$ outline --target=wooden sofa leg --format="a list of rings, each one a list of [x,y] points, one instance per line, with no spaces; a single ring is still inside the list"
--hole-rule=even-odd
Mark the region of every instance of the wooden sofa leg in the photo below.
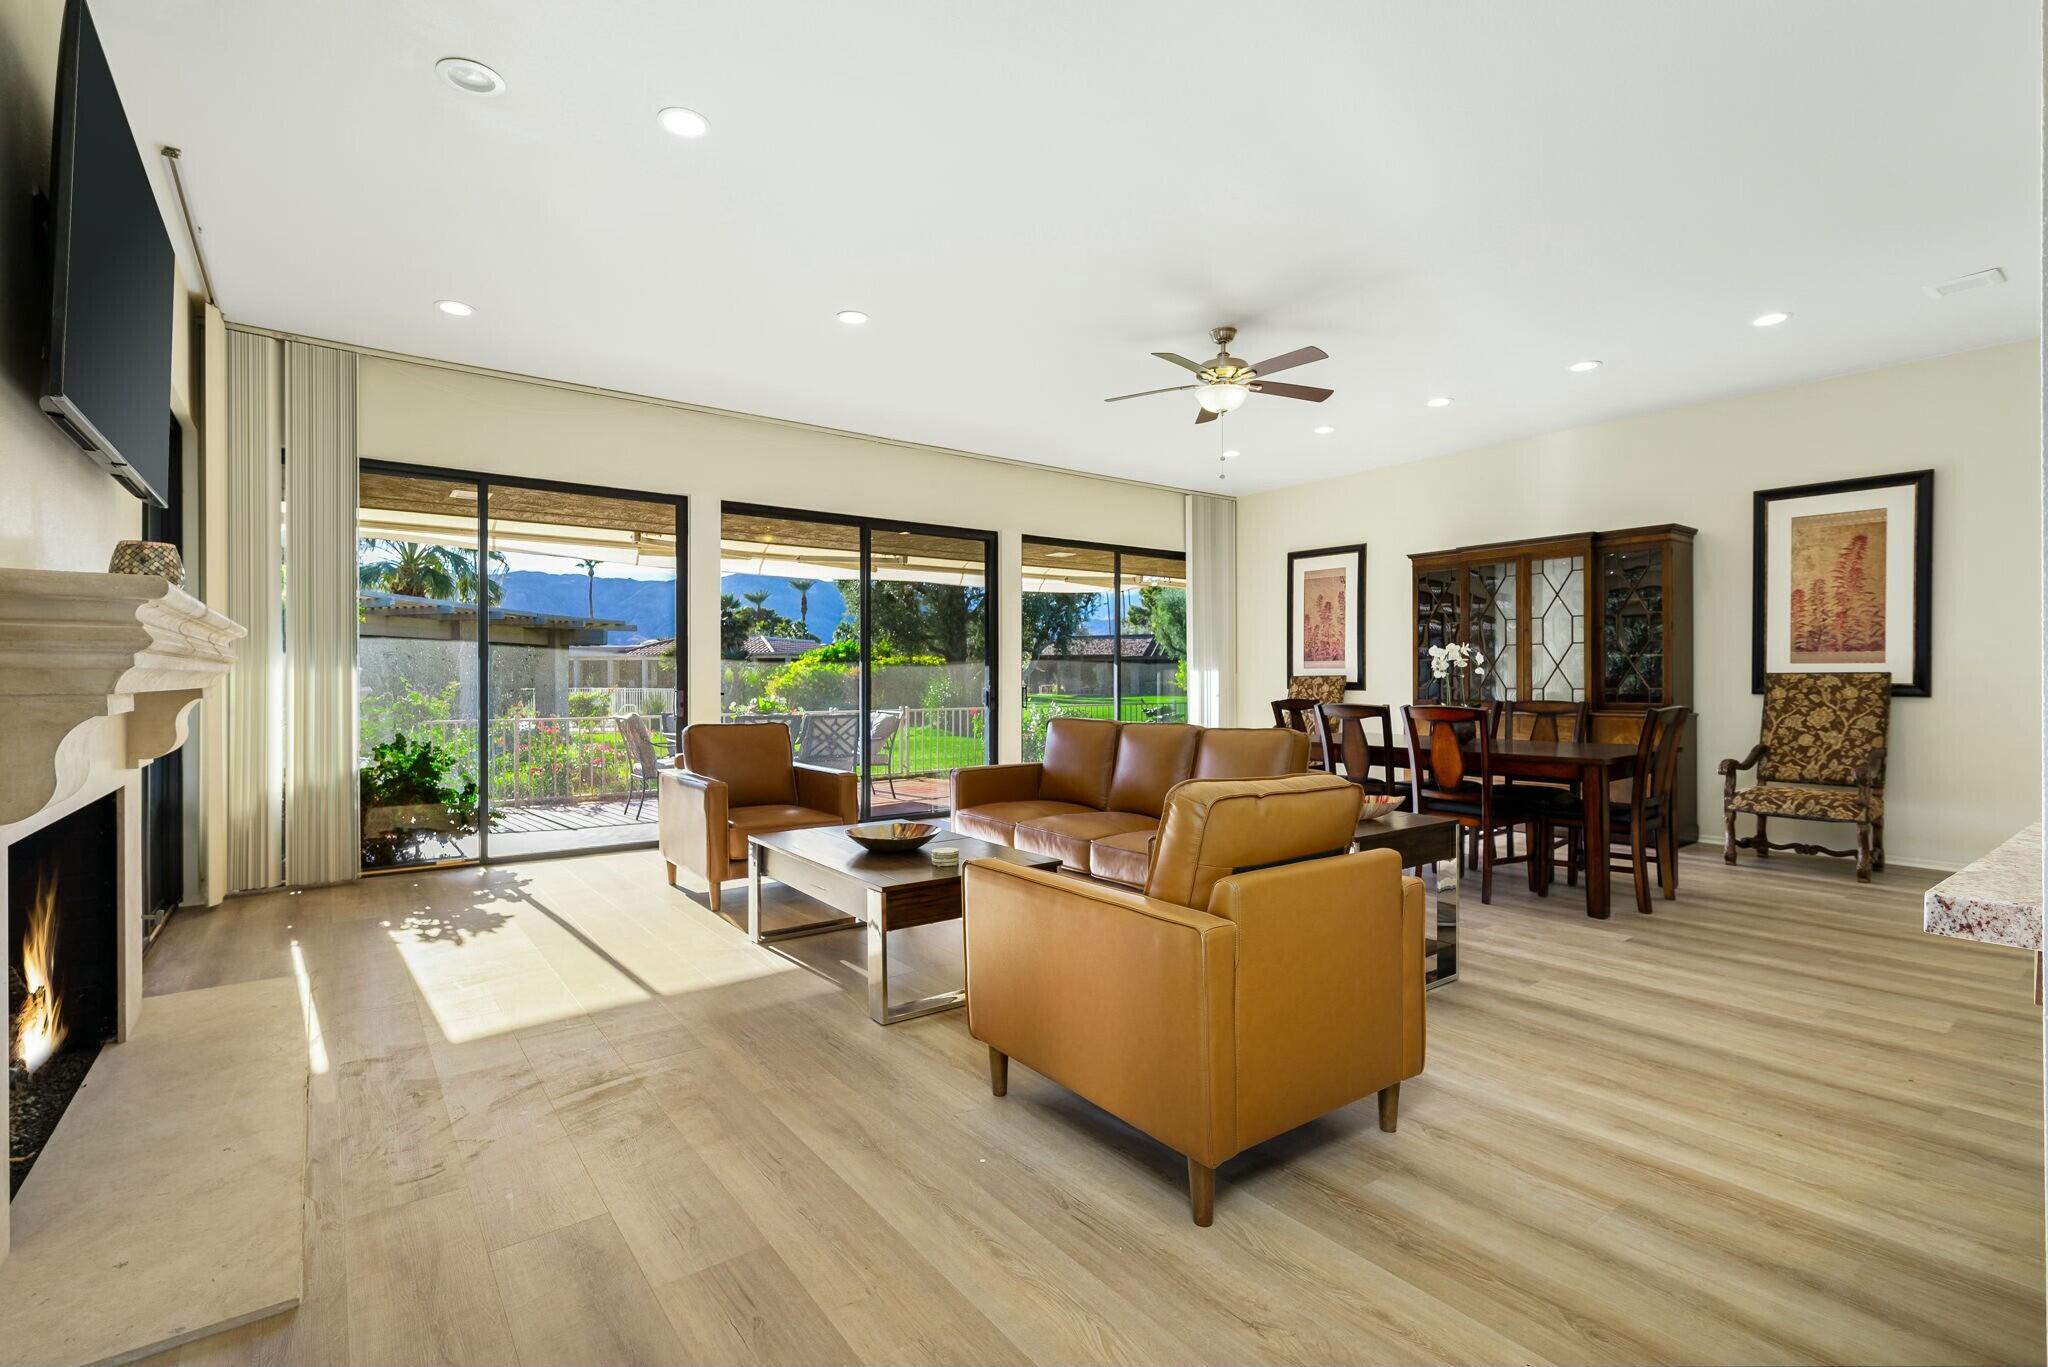
[[[671,861],[665,861],[668,884],[673,888],[677,886],[678,872],[676,864]]]
[[[714,912],[721,910],[722,882],[715,874],[707,877],[708,889],[708,908]]]
[[[989,1050],[989,1068],[992,1094],[997,1097],[1007,1096],[1008,1056],[990,1045]]]
[[[1400,1084],[1394,1083],[1380,1090],[1377,1095],[1379,1119],[1379,1128],[1384,1132],[1391,1133],[1396,1132],[1398,1117],[1398,1108]]]
[[[1189,1157],[1187,1161],[1191,1211],[1193,1222],[1200,1227],[1209,1227],[1213,1220],[1213,1210],[1215,1170]]]

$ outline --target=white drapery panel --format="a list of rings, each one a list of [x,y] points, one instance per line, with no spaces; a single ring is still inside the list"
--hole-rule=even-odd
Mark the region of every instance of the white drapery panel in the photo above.
[[[284,345],[285,625],[285,655],[289,697],[289,756],[285,813],[285,876],[291,886],[312,886],[354,879],[360,872],[360,820],[357,773],[357,578],[355,541],[358,510],[357,359],[354,353],[298,342]]]
[[[1192,493],[1186,497],[1187,599],[1189,721],[1206,726],[1236,725],[1236,641],[1237,572],[1236,506],[1234,500]]]
[[[281,345],[273,339],[235,332],[228,336],[227,540],[225,613],[249,632],[226,679],[228,890],[251,891],[276,887],[282,878],[284,688],[280,559],[282,476]]]

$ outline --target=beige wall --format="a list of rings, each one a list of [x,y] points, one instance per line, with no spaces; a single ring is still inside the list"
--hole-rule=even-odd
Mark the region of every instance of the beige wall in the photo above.
[[[2038,817],[2041,786],[2041,527],[2038,347],[2023,343],[1630,418],[1240,499],[1239,508],[1239,697],[1243,724],[1269,723],[1268,700],[1284,694],[1284,570],[1287,551],[1363,541],[1368,549],[1366,699],[1402,702],[1412,696],[1409,554],[1464,544],[1667,522],[1698,527],[1694,612],[1702,833],[1720,834],[1719,757],[1744,754],[1756,740],[1761,701],[1750,692],[1752,492],[1764,488],[1930,467],[1936,471],[1932,697],[1894,701],[1886,842],[1895,861],[1947,868],[1966,863]],[[1801,839],[1817,834],[1840,847],[1842,827],[1805,827]]]
[[[1015,756],[1019,713],[1020,543],[1024,534],[1045,534],[1166,549],[1184,545],[1182,493],[786,424],[381,357],[364,357],[360,375],[360,438],[363,457],[685,495],[690,499],[688,562],[688,711],[695,721],[718,713],[718,553],[720,504],[730,501],[930,522],[999,532],[997,620],[1003,654],[998,675],[1002,754]]]
[[[0,483],[0,566],[104,571],[114,541],[139,534],[141,504],[61,433],[37,407],[45,370],[42,350],[48,303],[47,286],[37,264],[27,208],[32,194],[47,189],[62,0],[12,0],[0,5]]]

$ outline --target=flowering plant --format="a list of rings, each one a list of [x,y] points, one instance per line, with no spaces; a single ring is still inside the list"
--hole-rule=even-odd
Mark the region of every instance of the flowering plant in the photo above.
[[[1451,702],[1455,696],[1467,695],[1471,672],[1483,666],[1486,659],[1475,647],[1464,643],[1453,643],[1445,645],[1432,645],[1428,649],[1432,676],[1440,682],[1440,701]]]

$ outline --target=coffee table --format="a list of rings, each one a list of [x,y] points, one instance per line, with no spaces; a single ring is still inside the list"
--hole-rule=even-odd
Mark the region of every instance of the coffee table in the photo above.
[[[1394,849],[1405,868],[1421,867],[1434,904],[1436,931],[1426,940],[1426,953],[1433,961],[1426,971],[1425,986],[1430,990],[1456,980],[1456,955],[1460,865],[1456,819],[1442,816],[1395,811],[1356,824],[1352,850]]]
[[[962,914],[962,867],[935,868],[928,853],[941,845],[959,850],[962,860],[993,859],[1032,868],[1056,868],[1060,859],[999,846],[954,833],[943,821],[935,821],[942,833],[916,852],[899,855],[873,855],[848,838],[846,825],[767,833],[749,838],[748,935],[758,944],[866,926],[868,1010],[873,1021],[887,1025],[964,1005],[965,987],[896,1005],[889,1003],[887,936],[891,931],[959,919]],[[772,879],[840,912],[838,916],[771,930],[763,930],[762,880]]]

